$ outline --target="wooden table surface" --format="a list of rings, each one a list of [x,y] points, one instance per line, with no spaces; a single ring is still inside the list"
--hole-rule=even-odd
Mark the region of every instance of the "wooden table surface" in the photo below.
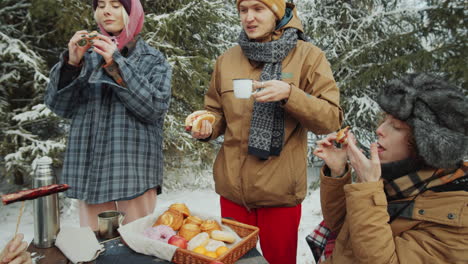
[[[88,263],[91,264],[130,264],[128,263],[137,264],[170,264],[171,262],[160,259],[153,256],[148,256],[135,252],[121,242],[119,238],[108,242],[104,244],[106,249],[95,261]],[[68,260],[58,248],[54,247],[43,249],[35,247],[33,243],[31,242],[28,248],[32,258],[36,260],[36,264],[72,264],[72,262]],[[253,248],[235,263],[238,264],[269,264],[258,251],[256,248]]]

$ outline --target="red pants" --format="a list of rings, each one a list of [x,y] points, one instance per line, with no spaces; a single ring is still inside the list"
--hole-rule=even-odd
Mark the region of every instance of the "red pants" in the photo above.
[[[240,222],[247,224],[256,226],[260,229],[259,234],[260,244],[263,255],[270,264],[296,264],[297,247],[298,239],[298,231],[301,215],[301,204],[294,207],[283,207],[261,208],[253,209],[249,212],[245,207],[230,201],[223,197],[220,197],[221,217],[230,217]]]

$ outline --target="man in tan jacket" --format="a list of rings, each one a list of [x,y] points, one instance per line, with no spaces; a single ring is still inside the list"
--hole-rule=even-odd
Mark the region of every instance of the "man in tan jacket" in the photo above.
[[[258,226],[260,230],[260,244],[265,258],[271,263],[285,264],[296,263],[298,230],[301,214],[301,203],[305,197],[307,189],[306,169],[307,165],[307,132],[311,131],[317,134],[326,134],[336,130],[340,127],[342,119],[342,111],[339,105],[339,91],[334,80],[329,64],[321,50],[305,40],[301,23],[297,17],[294,5],[286,4],[284,0],[238,0],[237,5],[243,30],[239,38],[239,45],[232,48],[218,58],[212,76],[210,87],[205,97],[205,108],[215,114],[216,120],[214,124],[204,121],[200,132],[192,134],[194,138],[210,140],[224,135],[224,142],[219,152],[214,165],[214,176],[216,192],[220,194],[221,211],[222,217],[231,217],[241,222]],[[233,87],[233,79],[255,79],[254,85],[259,91],[249,99],[239,99],[234,96]]]

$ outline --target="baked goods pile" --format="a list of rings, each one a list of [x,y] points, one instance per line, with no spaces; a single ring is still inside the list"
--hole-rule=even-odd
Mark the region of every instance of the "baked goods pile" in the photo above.
[[[169,206],[169,208],[159,216],[153,226],[144,230],[143,235],[149,238],[177,246],[181,248],[190,250],[196,253],[204,255],[209,257],[216,258],[226,253],[229,249],[226,244],[233,244],[236,240],[236,235],[231,231],[224,230],[218,221],[211,219],[203,219],[197,216],[191,215],[190,211],[186,205],[182,203],[176,203]]]

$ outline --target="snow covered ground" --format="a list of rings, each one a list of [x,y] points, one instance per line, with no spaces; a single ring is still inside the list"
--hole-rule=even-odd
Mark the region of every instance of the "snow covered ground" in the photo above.
[[[168,207],[171,203],[181,202],[186,203],[189,208],[196,208],[201,212],[220,214],[219,203],[219,197],[212,189],[206,189],[202,190],[192,190],[168,191],[158,196],[157,207]],[[310,190],[302,205],[302,214],[301,223],[299,229],[298,264],[311,264],[315,263],[313,259],[312,254],[305,240],[305,238],[320,221],[322,217],[321,213],[319,195],[319,189],[314,190]],[[0,205],[0,248],[2,248],[13,235],[15,231],[17,219],[21,203],[20,202],[5,206]],[[62,209],[61,218],[61,226],[79,226],[78,211],[76,200],[62,199],[61,204]],[[27,200],[19,229],[19,232],[24,233],[26,241],[32,241],[34,234],[32,202]]]

